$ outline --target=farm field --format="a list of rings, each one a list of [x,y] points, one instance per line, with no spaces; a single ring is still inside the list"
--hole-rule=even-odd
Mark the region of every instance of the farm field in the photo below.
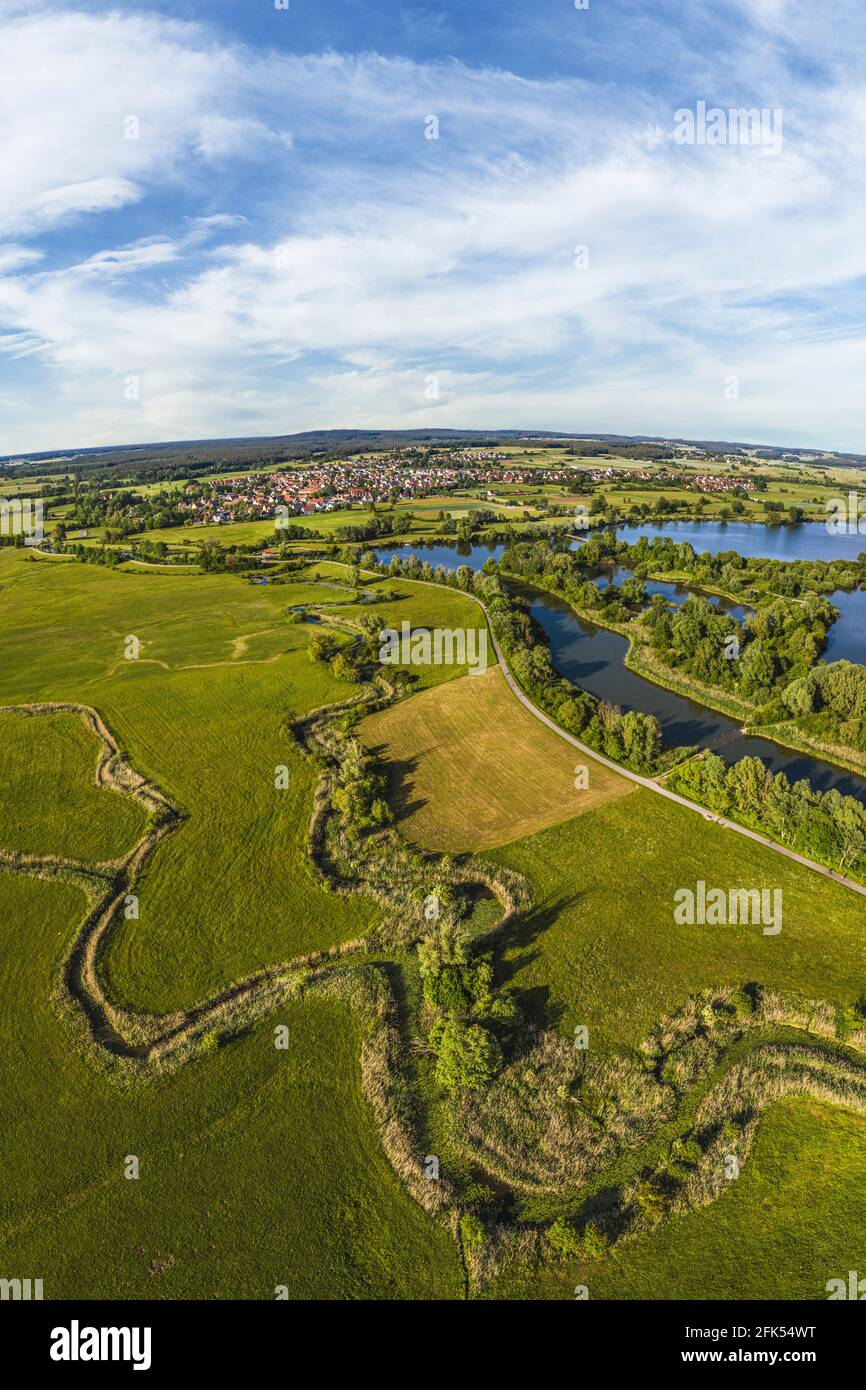
[[[431,849],[461,852],[501,845],[580,814],[631,791],[631,785],[596,762],[590,765],[589,788],[576,791],[573,751],[516,703],[497,667],[490,667],[482,676],[469,675],[366,718],[359,731],[363,739],[391,766],[400,829],[409,839]]]
[[[414,1202],[387,1160],[362,1085],[362,1026],[354,1011],[316,994],[282,1003],[271,1016],[229,1034],[157,1083],[123,1081],[81,1049],[58,1005],[58,971],[87,909],[76,883],[22,878],[0,867],[0,932],[11,933],[0,980],[4,1002],[0,1070],[9,1072],[9,1154],[33,1153],[25,1177],[5,1199],[0,1229],[21,1267],[50,1269],[57,1291],[124,1297],[266,1297],[279,1284],[299,1298],[461,1298],[466,1273],[450,1235]],[[284,584],[259,587],[232,575],[116,571],[82,564],[47,565],[8,549],[0,553],[0,640],[11,658],[0,671],[0,703],[75,701],[99,710],[132,766],[166,795],[182,818],[145,864],[136,885],[141,915],[114,923],[99,956],[99,973],[109,997],[124,1009],[160,1014],[189,1010],[267,966],[360,939],[378,924],[383,909],[367,895],[328,892],[310,861],[307,833],[317,776],[288,727],[298,716],[357,694],[357,688],[308,656],[309,626],[292,618],[299,606],[352,623],[375,613],[389,626],[480,627],[483,615],[460,591],[388,576],[350,588],[346,566],[320,561]],[[457,667],[408,668],[408,697],[365,719],[357,732],[392,767],[391,798],[399,832],[424,850],[481,853],[483,862],[525,884],[532,899],[495,942],[496,976],[531,1028],[568,1038],[584,1024],[600,1057],[629,1056],[660,1020],[702,990],[755,983],[856,1010],[866,976],[866,922],[854,896],[591,763],[588,792],[574,787],[575,752],[515,703],[496,666],[476,677]],[[696,1295],[703,1252],[735,1240],[738,1257],[718,1261],[721,1295],[811,1297],[819,1261],[845,1263],[842,1209],[866,1168],[866,1120],[810,1100],[773,1106],[759,1119],[757,1144],[737,1189],[596,1261],[541,1259],[530,1271],[511,1265],[469,1289],[472,1297],[567,1297],[580,1280],[599,1298]],[[143,831],[143,812],[135,803],[95,784],[95,736],[73,715],[25,716],[0,713],[0,776],[13,793],[0,810],[0,848],[96,860],[127,853]],[[676,926],[671,915],[676,889],[699,879],[728,888],[746,884],[782,888],[785,926],[779,938],[750,927]],[[421,1056],[413,1063],[429,1143],[464,1184],[474,1161]],[[803,1161],[827,1162],[841,1143],[847,1158],[814,1205],[804,1201]],[[764,1294],[749,1272],[785,1247],[795,1262]],[[390,968],[403,970],[411,1037],[420,982],[403,953],[384,953]],[[515,1196],[514,1213],[541,1223],[558,1214],[557,1198]],[[117,1156],[141,1152],[144,1177],[126,1185]],[[286,1055],[273,1048],[274,1020],[286,1023],[292,1043]],[[619,1178],[641,1160],[640,1149],[613,1166]],[[131,635],[139,640],[136,660],[123,654]],[[116,1251],[110,1276],[97,1253]]]
[[[503,948],[504,960],[516,989],[547,998],[545,1008],[567,1036],[577,1024],[588,1024],[598,1046],[638,1045],[656,1023],[690,995],[708,987],[752,981],[853,1005],[866,991],[866,923],[860,898],[770,851],[706,822],[702,817],[639,788],[632,795],[599,807],[586,815],[494,853],[493,858],[532,876],[536,894],[533,909]],[[768,937],[755,925],[677,926],[672,917],[676,889],[700,881],[727,889],[744,884],[779,887],[783,895],[783,931]]]

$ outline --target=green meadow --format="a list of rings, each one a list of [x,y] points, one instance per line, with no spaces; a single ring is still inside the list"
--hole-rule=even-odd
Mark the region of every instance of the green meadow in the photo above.
[[[0,847],[32,854],[65,856],[92,861],[113,860],[143,834],[146,820],[144,810],[129,798],[97,787],[93,778],[100,742],[77,715],[58,714],[47,718],[0,712],[0,784],[4,791],[0,806]]]
[[[454,1298],[461,1292],[451,1238],[409,1199],[384,1157],[359,1087],[359,1033],[351,1015],[319,1000],[285,1007],[275,1020],[288,1026],[291,1047],[277,1051],[269,1023],[151,1086],[124,1087],[71,1050],[48,995],[58,957],[83,905],[74,888],[0,874],[0,986],[5,1006],[0,1014],[0,1074],[4,1103],[0,1165],[6,1177],[0,1199],[0,1234],[5,1268],[43,1279],[47,1298],[272,1299],[281,1284],[293,1299]],[[139,1179],[123,1177],[127,1155],[139,1158]]]
[[[360,1086],[361,1024],[344,1006],[306,997],[148,1084],[79,1052],[57,1007],[58,971],[87,910],[80,887],[0,872],[0,1090],[4,1097],[0,1168],[14,1177],[0,1196],[0,1236],[9,1266],[45,1281],[46,1297],[269,1298],[284,1284],[293,1298],[463,1298],[462,1262],[449,1234],[413,1202],[386,1158]],[[289,726],[300,715],[358,692],[307,656],[310,626],[292,619],[298,605],[426,627],[480,626],[481,612],[464,594],[400,579],[364,584],[372,603],[344,583],[346,569],[322,562],[293,583],[257,587],[235,576],[110,570],[95,565],[40,563],[21,551],[0,549],[0,705],[76,701],[100,712],[132,766],[161,789],[182,816],[139,878],[140,917],[113,926],[98,964],[109,996],[118,1005],[158,1013],[188,1010],[260,968],[362,937],[380,914],[370,898],[329,891],[311,868],[306,840],[318,770],[299,752]],[[858,897],[650,792],[634,791],[485,854],[527,878],[534,901],[495,944],[498,973],[531,1021],[566,1035],[588,1024],[592,1046],[612,1055],[633,1049],[663,1017],[701,989],[752,982],[853,1006],[866,994],[866,927]],[[866,1119],[813,1101],[785,1101],[761,1116],[756,1146],[739,1180],[713,1205],[671,1220],[603,1259],[504,1271],[482,1296],[568,1299],[579,1282],[595,1297],[821,1297],[825,1281],[862,1261],[851,1232],[863,1228]],[[133,801],[95,783],[96,738],[77,716],[0,714],[0,849],[101,861],[128,853],[145,829],[146,815]],[[411,689],[447,706],[447,718],[411,721],[412,699],[399,706],[402,759],[425,755],[446,784],[435,812],[444,832],[467,823],[454,750],[431,757],[430,736],[488,747],[497,768],[515,763],[515,730],[503,688],[487,720],[443,684],[466,673],[458,666],[410,669]],[[676,926],[673,893],[701,879],[711,886],[782,888],[785,920],[780,936],[766,938],[758,927]],[[525,778],[553,740],[532,729]],[[274,1023],[289,1027],[288,1051],[273,1048]],[[141,1160],[139,1180],[122,1176],[130,1153]]]
[[[866,919],[860,897],[755,843],[708,823],[703,817],[640,788],[628,797],[610,802],[578,818],[494,853],[493,857],[531,877],[536,894],[532,912],[515,926],[503,948],[503,960],[515,986],[536,1002],[540,1011],[569,1036],[577,1024],[587,1024],[599,1046],[638,1045],[660,1019],[691,995],[710,986],[755,982],[845,1004],[855,1004],[866,992]],[[758,925],[676,925],[673,920],[675,891],[699,882],[726,889],[747,886],[782,890],[783,928],[778,936],[765,936]]]

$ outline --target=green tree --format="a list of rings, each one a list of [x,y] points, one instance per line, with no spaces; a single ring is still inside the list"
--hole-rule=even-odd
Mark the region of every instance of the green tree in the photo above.
[[[436,1079],[440,1086],[449,1091],[480,1090],[487,1086],[502,1066],[502,1053],[496,1038],[480,1024],[465,1025],[454,1019],[449,1019],[434,1032],[438,1035],[434,1043],[438,1054],[435,1071]]]

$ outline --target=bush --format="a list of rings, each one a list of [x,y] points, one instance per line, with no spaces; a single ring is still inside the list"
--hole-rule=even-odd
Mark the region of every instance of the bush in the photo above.
[[[468,1250],[479,1249],[486,1241],[486,1231],[483,1223],[479,1217],[473,1213],[466,1213],[461,1217],[460,1230],[464,1247]]]
[[[450,1020],[431,1031],[431,1040],[438,1053],[435,1072],[437,1083],[448,1091],[480,1090],[489,1084],[502,1065],[502,1053],[496,1038],[485,1028],[478,1024],[463,1025],[455,1019]]]
[[[316,662],[327,662],[334,658],[339,648],[339,644],[333,634],[321,631],[315,631],[311,635],[308,645],[308,655],[310,660]]]
[[[640,1212],[652,1225],[658,1224],[663,1218],[666,1208],[665,1198],[660,1190],[651,1181],[640,1183],[634,1193],[634,1201]]]
[[[348,656],[342,652],[338,652],[330,664],[330,669],[335,677],[348,683],[357,683],[361,679],[359,671]]]
[[[609,1239],[602,1229],[590,1221],[583,1230],[581,1241],[584,1256],[591,1259],[601,1258],[607,1252],[609,1245]]]
[[[548,1228],[547,1237],[549,1244],[559,1258],[581,1257],[587,1259],[596,1259],[601,1257],[607,1252],[609,1244],[608,1237],[596,1223],[588,1222],[580,1233],[568,1219],[560,1217]]]
[[[558,1257],[563,1258],[580,1255],[581,1249],[580,1238],[577,1231],[569,1221],[561,1217],[556,1219],[547,1231],[547,1239],[552,1249]]]

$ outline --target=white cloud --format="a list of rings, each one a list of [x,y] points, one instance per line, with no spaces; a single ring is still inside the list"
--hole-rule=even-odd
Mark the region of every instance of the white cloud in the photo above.
[[[35,263],[42,259],[42,253],[34,248],[30,248],[12,243],[0,245],[0,275],[6,274],[10,272]]]
[[[866,330],[838,316],[837,301],[866,274],[861,212],[866,184],[861,154],[866,109],[857,74],[837,65],[819,87],[807,87],[768,43],[764,65],[785,108],[786,148],[769,160],[755,150],[674,147],[664,102],[578,82],[530,82],[508,73],[366,56],[255,54],[215,43],[203,30],[134,15],[77,15],[0,20],[0,106],[17,159],[2,161],[0,199],[14,243],[0,252],[0,344],[6,357],[46,363],[52,394],[12,413],[10,449],[265,432],[344,425],[516,426],[858,444]],[[65,226],[71,217],[93,220],[105,237],[100,248],[59,262],[37,263],[21,238]],[[127,239],[111,235],[112,219],[179,195],[192,198],[158,234]],[[13,74],[32,71],[38,58],[41,82],[25,85],[19,106],[8,94]],[[424,141],[424,118],[433,111],[440,117],[440,140]],[[742,379],[740,400],[724,400],[726,373]],[[127,402],[123,388],[128,374],[139,377],[139,399]],[[783,7],[766,4],[752,18],[781,19]],[[575,268],[576,246],[589,247],[589,269]],[[124,137],[127,116],[138,116],[138,139]],[[424,394],[428,375],[439,377],[438,400]]]
[[[135,184],[125,178],[102,177],[45,189],[20,208],[17,219],[10,224],[18,233],[30,233],[62,221],[73,214],[92,213],[117,209],[138,200],[139,192]]]

